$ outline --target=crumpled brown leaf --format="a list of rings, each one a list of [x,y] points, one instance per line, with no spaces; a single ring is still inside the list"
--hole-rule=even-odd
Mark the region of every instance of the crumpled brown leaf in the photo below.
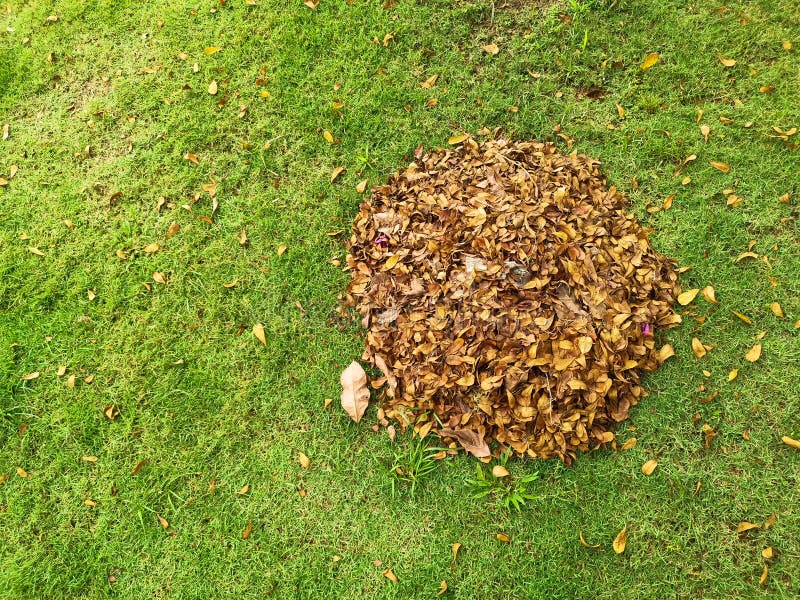
[[[675,264],[652,249],[645,231],[629,211],[626,198],[614,188],[607,187],[596,160],[575,154],[561,155],[552,144],[495,139],[482,142],[461,135],[454,147],[427,152],[420,146],[414,153],[414,162],[383,185],[373,187],[371,197],[362,201],[348,246],[347,266],[352,279],[341,299],[345,307],[356,307],[366,332],[366,348],[361,358],[395,379],[381,393],[383,412],[404,429],[435,421],[443,437],[460,440],[453,432],[465,432],[486,444],[495,441],[525,456],[571,460],[578,454],[611,442],[609,434],[645,394],[639,382],[641,372],[655,370],[672,352],[659,337],[662,331],[678,325],[682,319],[671,308],[680,292]]]
[[[491,453],[488,445],[484,439],[476,432],[468,429],[456,430],[444,428],[439,430],[440,437],[449,437],[457,440],[463,448],[478,458],[488,457]]]
[[[341,395],[341,404],[343,408],[356,424],[360,421],[368,406],[370,394],[367,384],[367,377],[365,371],[357,362],[353,361],[342,373],[340,377],[341,384],[343,389]]]

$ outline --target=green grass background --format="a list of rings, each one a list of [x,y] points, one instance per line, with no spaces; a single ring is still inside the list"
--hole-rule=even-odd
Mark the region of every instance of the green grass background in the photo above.
[[[780,443],[782,434],[800,438],[799,235],[800,154],[771,129],[800,127],[800,10],[793,0],[661,2],[643,0],[542,2],[468,0],[322,1],[313,12],[299,0],[165,2],[8,0],[0,17],[0,119],[10,130],[0,145],[0,261],[0,472],[9,476],[0,486],[0,598],[433,598],[447,580],[447,598],[795,598],[800,591],[800,453]],[[634,450],[583,455],[571,469],[556,463],[512,462],[512,476],[541,471],[534,501],[518,515],[472,497],[463,482],[475,472],[472,458],[444,460],[413,497],[392,495],[386,464],[411,441],[373,432],[374,407],[358,426],[323,400],[339,396],[338,374],[363,349],[359,329],[335,313],[349,275],[334,264],[361,199],[354,185],[364,177],[375,186],[408,161],[416,145],[443,146],[449,136],[487,126],[518,138],[547,140],[602,159],[608,179],[627,194],[658,250],[693,268],[682,276],[683,288],[715,286],[719,306],[696,299],[680,327],[664,336],[678,354],[644,382],[650,394],[617,433],[618,441],[638,437]],[[774,526],[737,536],[739,521],[763,522],[775,513]],[[610,543],[625,524],[630,536],[625,554],[615,555]],[[742,358],[761,331],[764,353],[755,365]],[[210,225],[211,201],[201,185],[217,181],[219,206]],[[734,262],[750,241],[768,260]],[[689,347],[694,335],[715,348],[699,361]],[[777,549],[765,585],[759,585],[767,545]],[[724,188],[745,198],[739,207],[726,208]],[[650,51],[660,53],[659,63],[644,72],[639,66]],[[652,477],[641,475],[641,464],[654,457],[660,464]],[[671,210],[647,213],[670,194],[676,194]],[[249,332],[255,322],[265,325],[266,347]],[[697,123],[698,110],[712,130],[705,144]],[[121,412],[112,423],[101,411],[112,402]],[[719,434],[705,449],[703,423]],[[677,178],[673,173],[691,153],[698,156]],[[709,166],[711,159],[731,165],[727,175]],[[348,170],[331,185],[328,177],[337,165]],[[435,73],[440,77],[432,90],[418,84]],[[779,320],[768,306],[780,302],[787,317]],[[751,316],[751,327],[736,319],[731,309]],[[299,450],[313,461],[306,471],[298,463]],[[501,49],[495,57],[480,49],[491,42]],[[142,252],[153,241],[164,247],[156,254]],[[581,547],[578,532],[601,548]],[[156,271],[166,273],[167,285],[152,282]],[[711,404],[698,403],[713,390],[720,394]],[[164,240],[172,221],[181,232]],[[399,584],[381,575],[391,567]],[[454,563],[451,544],[463,545]],[[738,60],[725,69],[719,56]]]

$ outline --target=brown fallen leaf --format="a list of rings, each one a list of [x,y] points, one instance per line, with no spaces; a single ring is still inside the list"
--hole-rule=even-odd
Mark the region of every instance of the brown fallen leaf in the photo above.
[[[618,534],[615,538],[613,542],[613,549],[616,554],[621,554],[625,551],[627,542],[627,524]]]
[[[800,449],[800,441],[797,440],[787,436],[782,436],[781,440],[785,444],[791,447],[796,449]]]
[[[262,345],[266,346],[266,340],[264,327],[261,323],[257,323],[253,325],[252,332],[256,338]]]
[[[767,581],[768,577],[769,570],[767,565],[765,563],[763,567],[762,573],[759,579],[759,585],[765,585],[766,581]]]
[[[760,525],[746,521],[743,521],[738,524],[737,529],[737,533],[741,534],[750,530],[755,529],[759,529]]]
[[[498,46],[494,43],[493,43],[486,45],[482,46],[482,50],[487,53],[493,55],[497,55],[500,51]]]
[[[700,127],[701,135],[703,136],[704,142],[708,143],[708,137],[710,132],[710,128],[708,125],[704,124]]]
[[[728,173],[730,170],[730,166],[727,164],[722,162],[716,161],[709,161],[709,164],[716,169],[724,173]]]
[[[143,252],[149,254],[151,254],[159,252],[162,248],[160,244],[155,242],[150,244],[149,244],[143,248]]]
[[[341,403],[343,408],[354,422],[358,423],[364,414],[369,404],[370,393],[367,384],[367,377],[365,372],[358,362],[353,361],[342,373],[340,377],[340,381],[342,386]]]
[[[748,361],[752,363],[758,361],[761,355],[762,351],[762,344],[756,344],[746,353],[745,358]]]
[[[719,56],[719,61],[726,67],[732,67],[738,62],[734,59],[730,59]]]
[[[679,304],[685,306],[691,303],[695,298],[700,290],[696,288],[685,291],[679,294],[677,299]]]
[[[742,253],[737,257],[737,258],[735,262],[737,263],[745,259],[746,258],[758,258],[759,256],[758,254],[750,251]]]
[[[478,458],[484,458],[490,456],[491,452],[488,445],[483,437],[477,432],[470,430],[455,430],[448,428],[444,428],[439,430],[440,437],[448,437],[456,439],[463,448]]]
[[[148,459],[143,459],[138,462],[134,468],[131,473],[131,476],[137,476],[138,474],[144,466],[148,461]]]
[[[180,231],[180,226],[176,221],[172,221],[165,236],[165,239],[168,240],[175,235]]]
[[[658,53],[651,53],[646,56],[645,60],[641,63],[641,70],[646,70],[650,68],[656,64],[659,60],[660,56]]]
[[[298,452],[298,460],[300,464],[303,469],[307,469],[311,466],[311,462],[307,455],[306,454],[302,452]]]
[[[399,583],[399,580],[392,570],[391,568],[390,568],[383,571],[383,576],[395,583]]]
[[[692,349],[696,357],[700,358],[704,357],[707,353],[706,347],[702,343],[698,338],[694,337],[691,342]]]
[[[774,548],[771,546],[764,548],[761,552],[762,557],[765,559],[772,559],[774,556]]]
[[[361,181],[356,185],[356,191],[359,193],[364,193],[368,184],[368,181],[369,180],[365,179]]]
[[[439,74],[434,74],[424,81],[420,83],[420,87],[425,89],[429,89],[433,87],[436,83],[439,77]]]
[[[253,526],[251,521],[249,519],[245,528],[242,533],[241,537],[243,540],[247,540],[250,536],[252,531]]]
[[[626,451],[631,449],[635,447],[637,445],[638,441],[636,437],[632,437],[625,441],[621,447],[621,451]]]
[[[780,318],[784,318],[785,316],[781,306],[778,302],[772,302],[770,306],[770,308],[772,312],[776,317]]]
[[[657,353],[657,359],[661,364],[669,358],[674,356],[675,352],[673,346],[669,344],[666,344],[660,348]]]
[[[492,469],[492,473],[494,477],[499,478],[506,477],[510,475],[509,471],[502,465],[495,465]]]
[[[645,462],[642,467],[642,473],[647,476],[651,475],[654,472],[658,465],[657,461],[652,459]]]
[[[67,369],[67,365],[63,364],[60,364],[58,368],[57,373],[56,373],[58,377],[62,377],[65,374]]]
[[[330,183],[333,183],[341,174],[345,172],[345,168],[340,166],[341,167],[336,167],[333,171],[330,177]]]
[[[703,298],[708,302],[718,304],[718,302],[715,296],[715,289],[711,286],[706,286],[702,291]]]
[[[451,550],[453,558],[452,560],[454,564],[456,561],[459,550],[462,546],[462,544],[457,542],[451,545]]]
[[[304,5],[312,10],[316,10],[320,0],[304,0]]]
[[[769,518],[765,521],[764,526],[764,530],[768,530],[772,525],[774,525],[777,520],[777,515],[774,513],[772,513]]]
[[[166,274],[162,272],[154,272],[152,276],[154,282],[161,284],[166,284]]]

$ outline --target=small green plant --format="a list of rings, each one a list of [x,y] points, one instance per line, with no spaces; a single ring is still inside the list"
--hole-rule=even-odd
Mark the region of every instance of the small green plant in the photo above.
[[[428,447],[422,439],[411,440],[407,446],[401,447],[394,452],[388,471],[390,477],[392,498],[404,490],[410,497],[414,498],[419,482],[437,468],[437,461],[435,455],[448,449],[437,447]]]
[[[481,464],[477,463],[477,473],[475,479],[470,479],[466,481],[467,486],[471,491],[474,498],[489,498],[494,503],[509,511],[513,509],[519,512],[528,500],[533,500],[538,498],[529,491],[530,485],[539,479],[538,471],[529,474],[519,478],[511,476],[506,466],[511,453],[510,449],[502,455],[498,464],[493,467],[491,478],[487,477]]]

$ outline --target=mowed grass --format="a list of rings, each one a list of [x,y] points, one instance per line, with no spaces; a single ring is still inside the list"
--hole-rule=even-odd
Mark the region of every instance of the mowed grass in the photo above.
[[[0,598],[432,598],[446,580],[448,598],[795,598],[800,591],[800,452],[781,443],[781,435],[800,438],[799,238],[800,154],[771,128],[800,127],[800,10],[792,0],[740,2],[724,8],[715,2],[486,2],[321,0],[315,11],[296,1],[151,3],[99,1],[11,2],[0,20],[0,121],[10,127],[0,149],[0,286],[0,552]],[[636,436],[635,449],[582,455],[570,469],[553,462],[511,461],[512,476],[540,472],[533,499],[520,514],[472,497],[464,482],[475,475],[473,458],[445,459],[415,490],[393,493],[389,464],[413,442],[374,431],[375,407],[358,426],[324,398],[338,398],[338,374],[364,348],[358,326],[337,316],[337,298],[349,278],[336,264],[360,200],[357,181],[378,185],[409,161],[415,146],[445,146],[448,136],[485,127],[600,157],[610,182],[626,193],[658,250],[693,268],[681,276],[684,289],[714,286],[719,305],[698,298],[686,309],[683,327],[658,337],[678,354],[644,382],[650,394],[617,433],[618,445]],[[714,347],[702,360],[691,353],[692,337]],[[627,525],[627,549],[617,556],[611,541]],[[764,354],[752,365],[743,356],[758,341]],[[250,333],[254,323],[264,324],[266,346]],[[736,261],[754,240],[759,258]],[[654,51],[661,60],[644,72],[639,64]],[[648,458],[660,462],[653,476],[640,473]],[[670,210],[648,213],[674,193]],[[776,550],[760,585],[768,545]],[[762,527],[737,536],[742,520]],[[728,163],[728,174],[709,166],[709,160]],[[419,84],[436,73],[440,78],[430,90]],[[347,171],[331,184],[329,175],[339,165]],[[120,411],[113,421],[102,413],[111,404]],[[725,206],[731,193],[744,198],[736,207]],[[773,315],[771,303],[779,302],[786,317]],[[216,183],[217,211],[207,189]],[[706,444],[704,424],[717,434]],[[497,43],[497,56],[481,50]]]

